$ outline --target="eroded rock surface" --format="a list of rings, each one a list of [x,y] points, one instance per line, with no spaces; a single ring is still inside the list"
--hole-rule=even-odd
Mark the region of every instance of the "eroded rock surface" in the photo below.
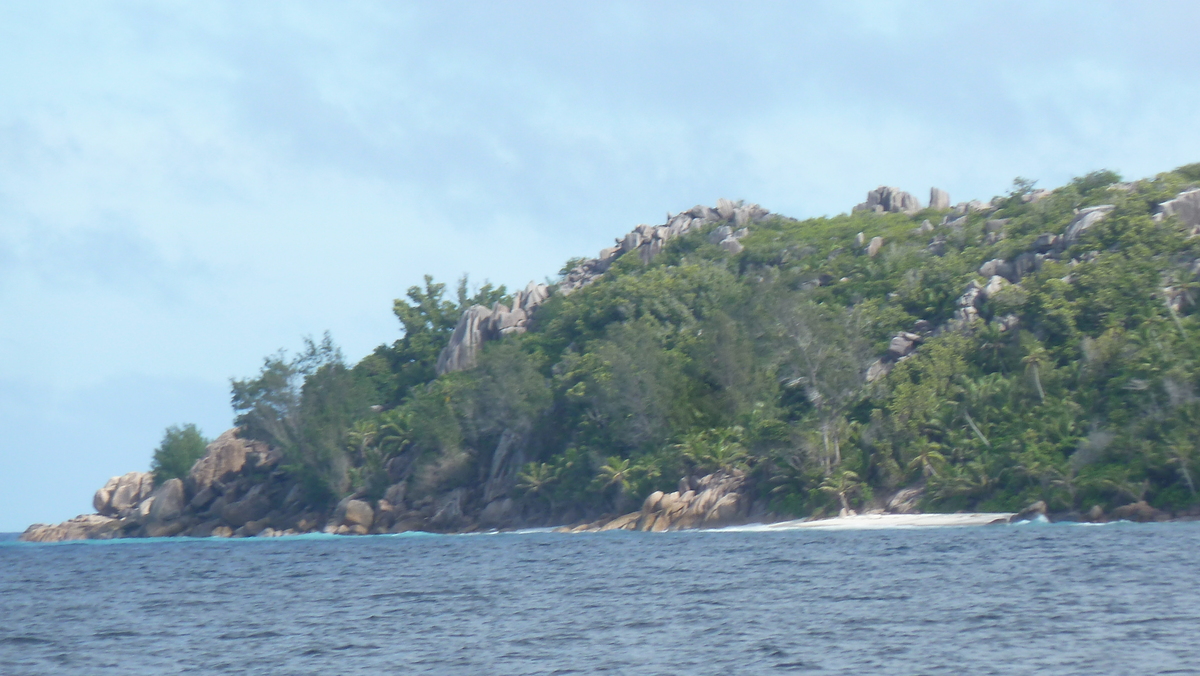
[[[720,527],[744,521],[749,512],[751,500],[745,492],[746,478],[744,471],[734,469],[720,471],[698,478],[681,479],[679,490],[669,493],[657,491],[646,498],[640,511],[624,515],[613,519],[568,529],[574,532],[612,530],[660,531]]]
[[[724,199],[719,199],[716,208],[699,205],[678,214],[669,214],[666,223],[657,226],[639,225],[632,231],[616,241],[616,245],[602,250],[597,258],[585,260],[567,273],[557,289],[565,295],[592,283],[607,271],[614,261],[622,255],[635,252],[646,263],[660,252],[668,240],[699,228],[717,224],[723,225],[714,231],[722,234],[711,242],[732,253],[740,253],[742,246],[739,240],[748,233],[747,226],[766,218],[771,213],[758,205]]]
[[[868,192],[866,201],[855,206],[852,211],[856,212],[863,211],[868,211],[880,213],[901,213],[910,214],[915,213],[922,208],[918,199],[914,196],[897,188],[888,186],[882,186]]]
[[[518,292],[514,295],[512,308],[496,302],[491,308],[475,305],[467,309],[460,318],[449,342],[439,356],[436,368],[438,375],[471,368],[475,365],[478,352],[484,343],[512,334],[524,333],[535,310],[550,297],[550,287],[531,281],[524,290]]]

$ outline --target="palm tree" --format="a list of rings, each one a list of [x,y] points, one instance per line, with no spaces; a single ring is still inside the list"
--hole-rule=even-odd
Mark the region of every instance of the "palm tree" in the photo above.
[[[931,476],[938,476],[935,464],[945,465],[947,459],[937,450],[941,446],[921,436],[916,442],[917,452],[913,459],[908,463],[907,468],[910,472],[921,466],[923,476],[927,478]]]
[[[835,474],[827,476],[820,487],[821,491],[837,496],[841,504],[842,515],[854,515],[855,513],[850,507],[848,497],[857,492],[861,486],[858,475],[854,472],[849,470],[842,470]]]
[[[551,512],[555,512],[555,503],[549,489],[558,481],[558,471],[548,463],[529,463],[522,472],[518,473],[516,488],[528,496],[537,496],[547,499]]]
[[[1040,366],[1049,362],[1049,354],[1036,339],[1030,339],[1022,341],[1025,344],[1027,355],[1021,360],[1026,366],[1031,375],[1041,402],[1045,403],[1045,393],[1040,378]]]
[[[628,459],[623,459],[616,456],[612,456],[607,459],[606,465],[601,466],[597,478],[602,482],[605,487],[616,485],[621,493],[629,489],[631,470],[631,461]]]
[[[739,440],[744,430],[739,425],[731,428],[714,428],[685,436],[682,441],[674,446],[682,455],[703,469],[720,470],[730,470],[742,467],[748,452]]]

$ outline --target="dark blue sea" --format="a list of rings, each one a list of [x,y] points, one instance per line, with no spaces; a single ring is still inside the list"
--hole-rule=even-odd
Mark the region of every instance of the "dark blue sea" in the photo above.
[[[593,674],[1200,674],[1200,523],[1120,524],[1100,526],[1044,525],[841,531],[436,535],[210,540],[162,540],[36,544],[0,541],[0,675],[53,674]]]

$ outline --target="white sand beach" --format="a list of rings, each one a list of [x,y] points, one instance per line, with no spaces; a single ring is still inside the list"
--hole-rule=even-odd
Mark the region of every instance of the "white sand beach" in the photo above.
[[[1006,523],[1013,513],[957,513],[955,514],[870,514],[810,520],[803,519],[757,525],[734,527],[728,530],[746,530],[750,529],[768,531],[802,529],[853,530],[870,529],[943,527],[964,526],[979,526],[997,523]]]

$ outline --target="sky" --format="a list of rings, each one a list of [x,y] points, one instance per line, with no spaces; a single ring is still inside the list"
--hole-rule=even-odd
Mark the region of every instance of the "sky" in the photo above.
[[[212,438],[232,425],[228,381],[254,375],[265,356],[329,331],[351,361],[401,336],[391,303],[426,274],[449,283],[461,276],[516,287],[553,277],[570,257],[591,256],[639,223],[662,224],[666,215],[727,196],[798,218],[845,213],[877,185],[895,185],[927,201],[930,186],[946,189],[955,202],[1003,194],[1018,175],[1051,187],[1100,168],[1134,179],[1200,160],[1200,44],[1191,33],[1200,22],[1200,5],[1188,2],[654,2],[72,2],[0,3],[0,375],[0,532],[91,512],[91,495],[111,476],[146,468],[166,426],[193,422]]]

